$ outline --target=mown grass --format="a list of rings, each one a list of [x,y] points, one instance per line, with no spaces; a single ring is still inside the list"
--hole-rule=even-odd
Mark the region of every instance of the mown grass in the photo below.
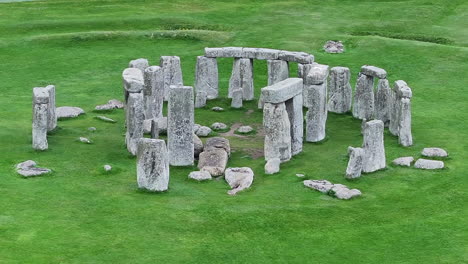
[[[467,196],[467,106],[468,34],[463,24],[468,8],[466,1],[201,1],[51,0],[0,4],[0,189],[0,263],[144,263],[149,262],[194,263],[468,263]],[[118,122],[108,123],[95,119],[94,106],[122,96],[121,73],[131,59],[146,57],[153,64],[158,64],[160,55],[177,55],[181,57],[185,84],[193,84],[196,55],[202,55],[204,46],[221,46],[268,47],[311,52],[319,63],[351,67],[353,84],[361,64],[372,64],[387,69],[390,81],[405,79],[413,89],[413,129],[415,145],[409,148],[399,146],[395,137],[385,133],[388,169],[348,182],[343,177],[347,162],[346,147],[361,145],[360,122],[347,115],[330,114],[327,123],[327,139],[319,144],[304,143],[304,152],[283,165],[278,175],[264,175],[264,159],[251,159],[251,152],[264,146],[261,137],[230,138],[234,150],[228,166],[249,166],[255,171],[255,181],[250,189],[234,197],[227,196],[228,186],[223,180],[199,183],[188,180],[186,175],[196,167],[171,168],[170,190],[162,195],[139,191],[136,186],[135,159],[129,155],[124,146],[124,112],[118,109],[104,114]],[[59,121],[59,129],[49,137],[49,151],[36,152],[31,149],[31,87],[55,84],[57,88],[57,106],[68,105],[83,107],[88,113],[75,119]],[[208,102],[208,107],[195,111],[196,122],[208,126],[215,122],[261,126],[262,116],[255,101],[246,103],[243,109],[231,111],[229,99],[221,99]],[[441,146],[451,153],[445,170],[431,172],[393,166],[389,163],[396,157],[411,155],[418,159],[422,147]],[[304,173],[307,179],[325,179],[360,189],[364,196],[350,201],[341,201],[305,188],[295,173]],[[42,166],[54,169],[51,175],[28,179],[21,178],[14,172],[14,164],[29,159],[35,160]],[[221,96],[226,97],[232,59],[219,59]],[[256,94],[267,83],[265,62],[254,62]],[[342,54],[325,54],[321,46],[329,39],[342,40],[347,50]],[[387,36],[418,36],[450,40],[443,45],[400,37],[396,40]],[[171,32],[207,32],[202,36],[182,38],[166,33]],[[379,32],[379,36],[354,36],[353,32]],[[167,37],[149,38],[147,32],[163,32]],[[94,141],[89,145],[75,141],[82,135]],[[113,165],[113,172],[104,173],[103,164]],[[213,105],[225,108],[224,112],[211,112]],[[291,65],[291,75],[296,76],[295,65]],[[92,126],[98,129],[94,132],[87,131]]]

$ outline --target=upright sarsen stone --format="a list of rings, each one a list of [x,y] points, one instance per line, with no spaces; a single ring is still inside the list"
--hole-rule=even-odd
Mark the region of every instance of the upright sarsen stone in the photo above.
[[[44,150],[48,149],[47,133],[48,129],[48,117],[49,93],[47,88],[37,87],[33,89],[33,109],[32,132],[32,145],[33,149],[38,150]]]
[[[398,136],[399,134],[400,112],[401,108],[400,104],[402,98],[411,98],[412,96],[412,92],[405,81],[401,80],[397,80],[396,82],[395,80],[394,88],[392,93],[392,97],[393,105],[391,110],[389,130],[392,134]]]
[[[272,85],[276,83],[286,79],[289,78],[289,66],[287,61],[279,60],[267,60],[268,74],[268,86]]]
[[[144,89],[144,79],[143,72],[137,68],[128,68],[123,71],[122,75],[123,79],[123,83],[124,93],[125,103],[127,103],[129,93],[139,93],[143,91]]]
[[[48,118],[47,127],[47,131],[51,131],[55,129],[57,125],[56,105],[55,99],[56,97],[55,86],[53,85],[49,85],[45,87],[45,88],[49,94],[48,113],[48,115],[47,120]]]
[[[129,93],[126,111],[126,123],[127,127],[126,136],[126,141],[127,149],[132,155],[136,155],[138,142],[143,136],[143,124],[145,119],[144,110],[144,101],[142,93]]]
[[[304,130],[303,126],[304,122],[303,107],[303,101],[302,94],[299,94],[290,99],[285,102],[286,109],[290,123],[291,145],[291,154],[294,155],[298,154],[302,152],[303,146],[303,130]]]
[[[144,74],[144,90],[143,90],[145,105],[145,119],[157,119],[162,116],[163,105],[164,93],[164,86],[163,71],[161,67],[157,66],[150,66],[145,69]]]
[[[263,124],[265,133],[264,146],[264,150],[265,160],[267,161],[271,159],[278,158],[283,162],[290,160],[291,156],[291,127],[286,108],[285,103],[269,103],[265,102],[263,113]]]
[[[329,90],[328,111],[336,113],[345,113],[351,111],[352,99],[352,89],[350,83],[350,72],[349,68],[345,67],[333,67],[330,73]]]
[[[381,120],[382,121],[387,125],[389,124],[392,107],[392,92],[389,86],[389,83],[387,79],[379,79],[377,87],[377,91],[375,97],[375,119]]]
[[[352,111],[354,117],[360,119],[368,119],[366,120],[372,119],[374,112],[374,90],[373,86],[374,81],[374,77],[370,76],[360,73],[358,76],[354,98],[354,105]]]
[[[164,86],[164,100],[166,101],[168,100],[170,87],[172,85],[176,85],[180,86],[183,85],[183,78],[182,74],[180,58],[177,56],[161,56],[160,61],[160,66],[163,70]]]
[[[168,144],[169,159],[169,163],[174,166],[185,166],[192,165],[194,161],[194,148],[193,137],[194,115],[194,99],[193,88],[189,86],[171,86],[169,91],[168,114],[167,140]]]
[[[385,153],[383,131],[384,133],[384,123],[380,120],[373,120],[366,123],[364,128],[364,132],[363,147],[365,153],[363,163],[363,172],[373,172],[382,169],[386,167],[386,160]]]
[[[198,56],[197,61],[195,73],[195,80],[194,87],[197,94],[202,91],[206,92],[207,99],[214,99],[218,97],[218,92],[219,88],[218,83],[218,67],[216,58],[210,58],[203,56]]]
[[[363,160],[365,156],[365,152],[362,148],[358,148],[348,147],[349,160],[348,165],[346,171],[345,177],[349,179],[352,179],[360,177],[363,167]]]
[[[413,143],[411,128],[411,100],[408,98],[402,98],[399,104],[400,108],[399,119],[399,128],[398,126],[399,134],[399,144],[406,147],[411,146]]]
[[[164,140],[156,139],[142,138],[138,141],[137,162],[137,177],[138,187],[151,191],[165,191],[168,189],[169,179],[169,161],[166,146]]]
[[[252,59],[239,58],[235,58],[233,63],[233,67],[231,77],[229,82],[229,86],[228,97],[232,99],[232,92],[238,89],[243,89],[243,100],[250,100],[254,99],[254,94],[253,71],[253,63]]]

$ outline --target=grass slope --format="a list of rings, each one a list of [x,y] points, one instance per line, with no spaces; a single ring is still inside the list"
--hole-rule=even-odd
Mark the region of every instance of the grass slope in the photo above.
[[[468,263],[467,196],[467,114],[468,30],[463,25],[468,13],[468,4],[464,0],[442,1],[413,0],[409,1],[191,1],[52,0],[0,4],[0,198],[0,263],[325,263]],[[373,64],[387,69],[390,81],[405,79],[413,89],[413,129],[415,145],[409,148],[398,147],[397,139],[386,132],[385,137],[388,164],[396,157],[407,155],[418,157],[422,147],[435,146],[446,148],[451,153],[445,170],[433,172],[390,166],[386,170],[364,176],[357,181],[347,181],[342,177],[347,163],[346,148],[361,145],[360,122],[347,115],[330,114],[327,123],[327,140],[320,144],[304,143],[304,152],[283,165],[280,175],[263,175],[264,159],[249,159],[249,150],[262,147],[261,137],[253,136],[244,139],[232,138],[231,143],[235,150],[228,166],[250,166],[256,174],[252,188],[234,197],[227,196],[228,185],[223,181],[200,183],[187,180],[187,174],[195,168],[171,168],[170,192],[152,195],[136,188],[135,158],[129,156],[124,146],[124,113],[120,109],[106,115],[119,121],[115,125],[94,119],[93,107],[112,98],[121,98],[121,73],[131,59],[145,57],[156,65],[160,55],[177,55],[181,57],[185,84],[192,84],[196,56],[202,54],[204,46],[219,46],[269,47],[310,52],[316,56],[316,61],[333,66],[349,66],[354,77],[362,64]],[[57,88],[57,104],[83,107],[88,113],[78,119],[59,121],[59,129],[49,137],[49,151],[37,153],[31,149],[31,88],[54,83]],[[196,111],[196,122],[205,126],[217,121],[261,126],[262,114],[257,110],[248,115],[248,109],[256,109],[256,102],[247,103],[244,109],[217,113],[208,108],[217,105],[228,108],[229,100],[219,99]],[[325,179],[363,190],[363,197],[349,201],[340,201],[303,187],[295,173],[304,173],[309,179]],[[14,164],[31,158],[55,171],[52,175],[22,180],[14,171]],[[342,39],[347,49],[346,53],[338,55],[325,54],[320,47],[329,39]],[[226,95],[232,60],[222,58],[219,63],[221,95]],[[255,62],[256,94],[266,83],[266,66],[264,62]],[[88,136],[95,144],[87,145],[75,141],[80,136]],[[108,163],[115,167],[111,173],[105,173],[101,166]],[[98,128],[93,134],[86,129],[91,125]]]

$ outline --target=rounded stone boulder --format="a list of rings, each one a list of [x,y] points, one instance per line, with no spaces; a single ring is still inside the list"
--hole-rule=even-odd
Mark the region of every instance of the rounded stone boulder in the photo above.
[[[78,107],[64,106],[60,107],[57,107],[56,110],[56,114],[58,119],[63,118],[73,118],[85,113],[86,112],[82,109]]]
[[[424,156],[429,157],[447,157],[448,155],[447,151],[441,148],[432,147],[430,148],[425,148],[423,149],[421,154]]]

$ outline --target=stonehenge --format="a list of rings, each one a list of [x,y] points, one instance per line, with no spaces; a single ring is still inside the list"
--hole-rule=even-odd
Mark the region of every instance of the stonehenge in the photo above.
[[[137,161],[137,179],[138,187],[150,191],[160,192],[168,190],[169,178],[169,160],[165,142],[164,140],[158,139],[140,138],[138,142]]]
[[[164,87],[163,85],[164,95],[164,101],[168,101],[169,96],[170,86],[175,85],[183,85],[183,78],[182,74],[180,58],[177,56],[161,56],[160,61],[160,66],[163,72],[163,79]]]
[[[162,116],[163,104],[164,92],[164,88],[163,69],[159,66],[149,66],[144,71],[144,88],[143,92],[145,105],[145,119],[157,119]]]
[[[328,107],[328,111],[336,113],[346,113],[351,111],[352,99],[352,89],[350,83],[350,72],[349,68],[345,67],[334,67],[330,69],[329,92]]]
[[[253,60],[251,59],[239,58],[235,58],[233,64],[233,69],[229,83],[228,97],[232,99],[234,91],[241,90],[242,92],[242,100],[250,100],[254,99],[254,94],[253,71]]]
[[[126,120],[127,130],[125,136],[127,149],[132,155],[136,155],[137,151],[137,146],[139,139],[143,137],[143,127],[145,118],[144,113],[144,102],[143,95],[140,91],[139,93],[130,93],[127,100],[126,115]]]
[[[328,65],[314,64],[308,69],[308,72],[304,71],[303,105],[308,108],[306,115],[306,142],[318,142],[325,139],[326,134],[325,130],[328,111],[327,108],[327,87]]]
[[[33,149],[38,150],[47,150],[48,146],[47,133],[55,129],[57,125],[57,117],[55,105],[55,86],[51,85],[45,87],[37,87],[33,88],[33,106],[32,129],[32,145]]]
[[[206,99],[214,99],[218,97],[218,67],[216,58],[211,58],[203,56],[198,56],[196,65],[195,74],[195,78],[194,87],[198,97],[198,92],[206,92]]]

